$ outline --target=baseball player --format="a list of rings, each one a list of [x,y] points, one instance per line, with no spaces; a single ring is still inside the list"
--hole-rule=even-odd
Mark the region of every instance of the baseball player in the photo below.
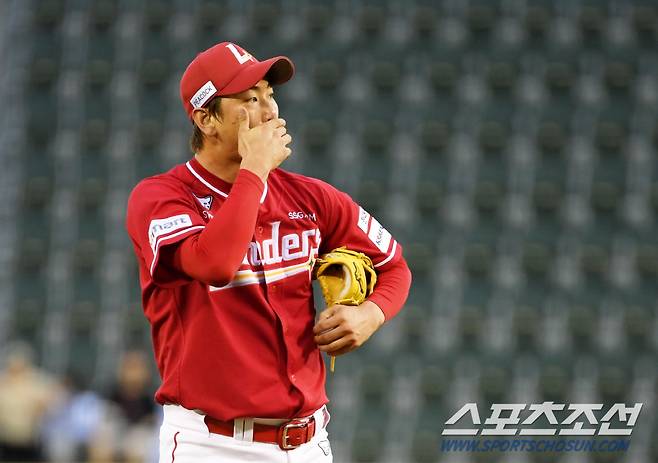
[[[139,263],[143,308],[151,326],[154,351],[162,382],[154,397],[164,408],[164,421],[160,431],[160,462],[331,462],[332,456],[326,429],[329,418],[325,388],[325,367],[321,351],[336,357],[358,348],[405,304],[411,279],[400,245],[379,222],[344,193],[319,180],[284,171],[278,167],[291,153],[291,139],[274,97],[274,87],[288,81],[294,74],[293,62],[283,55],[260,62],[237,44],[223,42],[195,56],[180,80],[180,96],[194,129],[191,141],[195,156],[167,172],[141,181],[129,196],[126,224]],[[341,246],[366,254],[373,262],[378,278],[372,294],[360,306],[334,305],[321,312],[316,321],[311,282],[315,257]]]

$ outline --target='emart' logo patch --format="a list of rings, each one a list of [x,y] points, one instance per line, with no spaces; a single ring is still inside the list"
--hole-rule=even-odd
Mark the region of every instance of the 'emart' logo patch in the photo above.
[[[192,226],[192,222],[190,216],[187,214],[182,214],[162,219],[156,219],[151,221],[149,227],[149,242],[152,249],[154,249],[157,239],[161,236],[176,230],[190,226]]]

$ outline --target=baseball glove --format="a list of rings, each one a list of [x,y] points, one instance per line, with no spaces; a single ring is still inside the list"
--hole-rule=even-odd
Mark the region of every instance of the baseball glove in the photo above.
[[[362,253],[350,250],[344,247],[339,247],[317,259],[314,268],[314,276],[320,285],[327,307],[337,304],[356,306],[361,304],[373,292],[377,277],[374,267],[370,258]],[[330,371],[334,372],[335,358],[333,355],[331,359]]]
[[[339,247],[317,259],[314,268],[314,276],[319,282],[327,307],[337,304],[346,305],[359,305],[372,293],[376,282],[377,276],[370,258],[362,253],[350,250],[344,247]]]

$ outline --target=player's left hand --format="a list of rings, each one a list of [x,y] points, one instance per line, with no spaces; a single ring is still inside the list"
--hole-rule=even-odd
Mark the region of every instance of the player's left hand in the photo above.
[[[384,314],[378,306],[372,302],[367,301],[358,306],[334,305],[321,312],[318,320],[313,329],[315,342],[317,343],[320,350],[328,353],[333,356],[339,356],[349,352],[363,345],[377,329],[381,327],[385,320]]]

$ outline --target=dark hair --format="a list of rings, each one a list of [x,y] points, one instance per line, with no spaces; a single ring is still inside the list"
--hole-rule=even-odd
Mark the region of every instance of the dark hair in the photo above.
[[[190,135],[189,145],[193,153],[198,152],[203,147],[204,139],[204,135],[197,125],[193,122],[193,132],[191,136]],[[207,104],[206,108],[211,115],[217,118],[221,117],[221,110],[220,103],[221,97],[217,97],[212,100]]]

